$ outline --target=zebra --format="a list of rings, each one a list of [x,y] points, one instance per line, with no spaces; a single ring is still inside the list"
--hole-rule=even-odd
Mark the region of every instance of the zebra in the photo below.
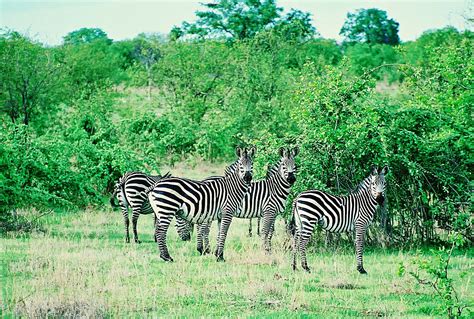
[[[253,164],[252,159],[255,153],[255,147],[242,149],[237,146],[236,151],[238,158],[234,165],[237,169],[232,171],[226,170],[225,177],[205,182],[173,177],[164,179],[157,182],[148,194],[149,201],[158,220],[156,224],[155,231],[161,258],[166,261],[173,261],[166,244],[166,233],[172,218],[177,214],[191,223],[201,223],[213,220],[218,215],[222,221],[222,227],[220,227],[217,254],[217,261],[224,261],[224,246],[228,230],[231,223],[233,214],[239,207],[252,179]]]
[[[310,273],[306,258],[306,246],[312,234],[314,227],[318,223],[325,229],[331,232],[338,232],[351,231],[355,229],[356,237],[356,241],[355,245],[357,264],[357,270],[362,274],[368,274],[363,266],[363,252],[364,238],[367,227],[374,217],[377,205],[382,205],[385,199],[385,176],[388,172],[388,166],[385,167],[379,171],[377,167],[372,167],[370,175],[364,179],[352,193],[346,196],[336,196],[317,190],[309,190],[299,194],[293,203],[293,208],[292,219],[290,223],[292,230],[294,239],[293,244],[293,260],[292,264],[293,270],[296,270],[296,260],[298,251],[301,255],[301,264],[303,269]]]
[[[154,183],[164,178],[172,176],[168,173],[163,176],[159,175],[150,175],[140,172],[135,171],[133,172],[126,172],[119,180],[116,184],[114,191],[110,199],[110,203],[113,208],[119,206],[121,208],[124,220],[125,230],[125,239],[126,243],[130,243],[129,228],[129,217],[128,208],[131,207],[132,211],[132,221],[134,240],[136,243],[140,243],[137,232],[137,222],[140,214],[146,215],[154,212],[148,202],[146,194],[142,192]],[[192,225],[182,219],[178,218],[176,220],[176,226],[178,234],[183,241],[187,241],[191,239]],[[118,199],[119,205],[115,204],[115,196]],[[155,221],[156,223],[156,217],[154,216]]]
[[[271,253],[271,240],[273,235],[276,216],[283,211],[292,185],[296,182],[296,169],[295,158],[299,151],[297,147],[291,149],[279,148],[280,159],[279,162],[268,170],[266,178],[262,180],[252,182],[249,191],[244,197],[241,207],[234,213],[234,217],[241,218],[258,218],[263,217],[263,240],[264,248],[267,253]],[[202,254],[209,253],[209,241],[208,236],[210,228],[211,222],[198,226],[198,231],[197,250]],[[220,228],[220,221],[218,218],[218,224]]]

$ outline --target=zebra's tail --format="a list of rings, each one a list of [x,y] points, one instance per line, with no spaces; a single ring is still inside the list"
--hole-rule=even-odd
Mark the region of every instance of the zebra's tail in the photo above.
[[[122,188],[126,181],[130,173],[127,172],[122,176],[116,184],[115,187],[114,191],[111,196],[110,199],[110,204],[112,208],[116,208],[120,206],[119,205],[115,203],[115,201],[117,194],[121,188]]]
[[[141,192],[147,197],[150,192],[156,187],[161,180],[168,178],[172,176],[170,172],[168,172],[162,176],[158,179],[156,181],[143,191]]]

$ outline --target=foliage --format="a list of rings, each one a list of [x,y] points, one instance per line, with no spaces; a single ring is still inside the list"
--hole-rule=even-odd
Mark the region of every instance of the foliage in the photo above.
[[[364,43],[357,43],[346,47],[345,54],[348,60],[348,65],[350,72],[357,76],[361,76],[367,72],[373,72],[369,74],[378,80],[388,80],[389,83],[393,83],[400,79],[400,74],[396,67],[381,67],[385,65],[393,65],[398,63],[400,59],[398,52],[394,47],[383,44],[376,44],[372,45]]]
[[[98,28],[81,28],[81,29],[73,31],[69,33],[63,38],[64,42],[64,45],[77,45],[91,43],[97,41],[101,41],[107,44],[111,44],[112,40],[108,38],[107,34],[102,30]]]
[[[57,56],[53,50],[43,48],[40,44],[32,42],[23,36],[15,32],[7,32],[0,36],[0,87],[3,94],[0,95],[1,111],[7,114],[13,123],[20,121],[24,124],[28,125],[31,121],[31,117],[42,110],[46,111],[53,95],[49,92],[55,84],[56,77],[58,74],[61,64]]]
[[[398,32],[399,23],[392,19],[388,19],[387,12],[382,10],[373,8],[374,9],[360,9],[353,13],[348,13],[346,21],[340,31],[340,35],[344,36],[346,42],[359,42],[371,44],[383,44],[396,45],[400,43]]]
[[[431,287],[441,301],[439,308],[440,311],[447,314],[448,318],[462,318],[466,312],[470,312],[469,305],[459,298],[459,294],[456,290],[454,282],[451,277],[450,264],[454,250],[464,244],[463,236],[455,233],[450,236],[451,247],[447,249],[443,246],[436,251],[432,251],[435,256],[428,259],[424,258],[418,258],[413,261],[414,270],[408,272],[419,284]],[[400,266],[399,274],[402,275],[406,272],[404,264]],[[467,273],[461,273],[461,280],[465,277]],[[470,316],[467,314],[466,318]]]
[[[226,38],[234,40],[242,40],[251,38],[255,36],[259,33],[273,29],[282,36],[285,40],[300,42],[312,38],[317,34],[315,28],[311,23],[311,14],[300,10],[292,9],[283,17],[279,16],[283,8],[277,7],[275,0],[218,0],[211,3],[205,3],[201,4],[207,11],[196,11],[197,21],[194,23],[184,22],[181,27],[175,26],[170,33],[170,39],[175,40],[186,35],[196,36],[199,38]]]
[[[211,3],[202,4],[208,11],[197,11],[196,15],[199,19],[194,23],[183,22],[182,32],[203,37],[229,37],[233,39],[244,39],[252,37],[270,25],[274,24],[276,19],[279,17],[279,13],[282,9],[276,6],[275,0],[222,0]]]
[[[289,41],[293,41],[300,42],[307,40],[314,37],[317,33],[315,28],[312,24],[311,13],[301,11],[301,10],[292,9],[285,16],[277,22],[275,26],[275,30],[282,35],[283,38]]]
[[[2,66],[11,77],[2,73],[3,85],[14,85],[21,71],[35,79],[54,62],[55,72],[37,98],[30,124],[27,128],[11,120],[8,112],[1,112],[4,144],[0,156],[3,170],[1,208],[8,212],[31,205],[45,207],[53,206],[76,207],[101,203],[101,198],[125,170],[157,171],[159,166],[188,159],[201,159],[226,162],[233,158],[233,147],[243,143],[256,144],[259,150],[255,163],[256,177],[264,177],[268,164],[278,160],[277,149],[282,146],[300,146],[298,180],[294,187],[289,202],[300,191],[317,188],[337,194],[348,194],[364,176],[371,164],[389,164],[387,206],[382,211],[383,236],[373,231],[376,241],[385,236],[392,243],[428,242],[442,244],[448,231],[459,230],[467,240],[472,240],[472,231],[469,227],[472,202],[470,191],[472,176],[472,89],[473,85],[472,32],[462,32],[449,28],[424,33],[419,40],[393,47],[385,44],[358,43],[340,46],[335,41],[316,38],[280,22],[286,20],[308,22],[309,15],[292,10],[287,17],[277,19],[272,27],[257,32],[252,37],[230,42],[224,40],[170,41],[155,35],[141,35],[134,39],[108,44],[102,41],[47,48],[15,33],[2,37]],[[7,111],[13,96],[8,93],[0,95],[3,109]],[[22,67],[14,70],[8,62],[24,55]],[[139,85],[154,89],[155,94],[146,96]]]

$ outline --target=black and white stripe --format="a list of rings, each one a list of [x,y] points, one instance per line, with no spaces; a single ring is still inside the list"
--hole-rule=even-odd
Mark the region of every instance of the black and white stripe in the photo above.
[[[366,178],[362,181],[354,192],[346,196],[334,196],[318,190],[311,190],[300,193],[293,203],[293,214],[291,224],[294,228],[293,261],[292,265],[294,270],[296,269],[296,263],[297,253],[299,252],[301,256],[301,262],[302,268],[309,272],[310,270],[307,264],[306,255],[306,248],[316,224],[320,224],[322,228],[332,232],[342,232],[355,230],[356,238],[356,248],[357,270],[361,273],[365,274],[362,257],[363,253],[364,238],[367,227],[372,220],[378,204],[382,204],[385,198],[385,174],[389,171],[386,165],[379,173],[376,167],[372,168],[370,176]]]
[[[280,161],[268,170],[266,178],[258,181],[252,182],[248,192],[244,197],[241,207],[234,213],[234,217],[250,219],[263,217],[263,227],[262,231],[264,247],[267,252],[271,252],[271,241],[274,231],[274,227],[276,216],[280,213],[284,211],[286,202],[292,185],[296,180],[296,166],[294,158],[298,153],[298,148],[291,149],[280,148],[279,153],[281,157]],[[208,238],[210,222],[198,227],[198,251],[205,253],[209,251],[208,246],[209,242]]]
[[[231,172],[227,171],[225,177],[205,182],[179,178],[169,178],[159,181],[149,193],[148,198],[158,220],[155,233],[157,238],[161,258],[167,261],[172,261],[166,243],[166,233],[172,218],[177,214],[191,223],[202,223],[211,221],[219,216],[222,221],[222,226],[219,232],[217,255],[218,261],[224,260],[224,246],[227,233],[234,213],[240,205],[245,194],[248,190],[252,177],[252,158],[256,149],[252,148],[250,150],[237,148],[236,153],[239,158],[236,162],[237,169]]]
[[[117,207],[114,200],[116,196],[123,215],[125,228],[126,242],[130,243],[129,230],[129,217],[128,208],[132,208],[132,224],[135,243],[140,243],[137,232],[137,222],[140,214],[146,215],[154,212],[150,205],[146,194],[144,191],[152,185],[163,178],[171,177],[169,173],[164,176],[158,175],[150,175],[140,172],[127,172],[120,178],[110,199],[111,207]],[[193,226],[186,221],[178,218],[176,220],[176,227],[179,235],[182,240],[190,240],[192,227]],[[156,218],[154,215],[154,221]]]

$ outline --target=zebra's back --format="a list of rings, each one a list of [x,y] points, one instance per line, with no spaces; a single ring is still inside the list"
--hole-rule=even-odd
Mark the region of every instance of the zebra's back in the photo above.
[[[295,218],[304,224],[313,224],[317,222],[325,229],[332,232],[342,232],[352,230],[356,216],[357,211],[354,209],[356,206],[349,197],[345,197],[335,196],[319,190],[311,190],[301,193],[295,200]]]
[[[225,191],[223,180],[218,180],[203,182],[180,178],[168,178],[158,182],[149,194],[149,199],[157,209],[163,212],[169,211],[170,216],[177,210],[182,211],[181,217],[193,223],[199,223],[216,219],[219,213],[221,213],[226,200]]]

